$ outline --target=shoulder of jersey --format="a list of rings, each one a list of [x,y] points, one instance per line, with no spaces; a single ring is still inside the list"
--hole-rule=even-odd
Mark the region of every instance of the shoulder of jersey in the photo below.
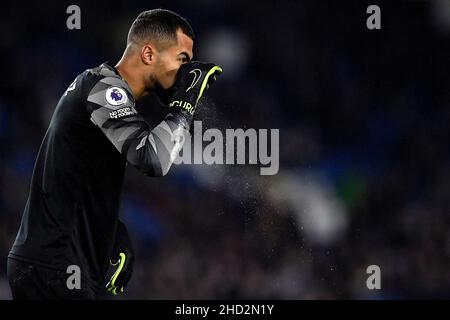
[[[104,65],[100,65],[100,66],[86,70],[88,73],[89,74],[90,74],[102,77],[112,77],[116,78],[121,79],[115,72]]]
[[[96,68],[90,69],[89,68],[88,72],[99,77],[98,81],[104,83],[107,87],[105,91],[105,99],[108,104],[114,106],[118,106],[126,104],[130,99],[133,104],[134,102],[133,96],[131,95],[131,91],[125,81],[112,70],[103,65]]]

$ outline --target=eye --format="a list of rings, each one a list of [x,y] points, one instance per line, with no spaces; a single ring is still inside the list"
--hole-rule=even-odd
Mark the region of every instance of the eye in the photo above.
[[[182,54],[180,55],[178,60],[181,60],[182,63],[186,63],[189,62],[189,59],[186,54]]]

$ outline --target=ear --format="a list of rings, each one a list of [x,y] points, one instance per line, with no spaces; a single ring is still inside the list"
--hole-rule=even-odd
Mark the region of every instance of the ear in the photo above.
[[[149,65],[153,63],[154,62],[154,58],[155,50],[151,45],[147,44],[148,45],[144,45],[141,49],[141,59],[144,64]]]

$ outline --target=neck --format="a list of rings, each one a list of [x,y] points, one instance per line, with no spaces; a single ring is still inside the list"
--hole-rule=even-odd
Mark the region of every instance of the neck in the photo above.
[[[120,75],[128,84],[132,91],[133,95],[136,100],[147,94],[145,87],[143,78],[139,72],[139,69],[136,63],[134,62],[124,54],[119,62],[115,66]]]

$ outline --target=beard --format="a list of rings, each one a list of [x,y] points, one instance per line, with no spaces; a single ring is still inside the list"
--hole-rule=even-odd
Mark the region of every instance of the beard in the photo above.
[[[171,87],[167,89],[164,89],[159,80],[154,77],[155,76],[150,76],[150,83],[152,83],[151,89],[150,87],[147,91],[153,90],[156,95],[162,104],[167,105],[172,101],[173,94],[175,90],[174,86]]]

